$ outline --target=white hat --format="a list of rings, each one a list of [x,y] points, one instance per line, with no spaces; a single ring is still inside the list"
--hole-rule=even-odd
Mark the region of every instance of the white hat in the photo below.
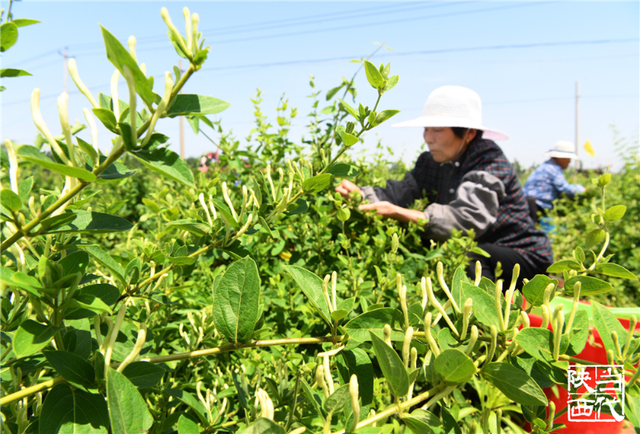
[[[505,140],[509,138],[506,133],[482,126],[482,113],[481,100],[478,94],[470,89],[459,86],[442,86],[431,92],[425,105],[421,116],[415,119],[391,125],[395,127],[459,127],[483,130],[483,138],[494,140]]]
[[[578,157],[575,151],[575,146],[572,142],[566,141],[558,141],[555,145],[554,149],[550,150],[546,155],[553,158],[564,158],[577,159]]]

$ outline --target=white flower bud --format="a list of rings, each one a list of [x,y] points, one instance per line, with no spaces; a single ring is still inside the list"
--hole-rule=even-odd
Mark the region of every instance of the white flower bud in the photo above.
[[[68,61],[68,70],[69,74],[79,90],[89,101],[94,108],[99,108],[99,105],[97,101],[92,95],[88,88],[82,81],[79,76],[76,62],[74,58],[70,58]]]
[[[132,58],[137,62],[135,47],[136,47],[136,39],[133,35],[128,38],[128,44],[129,52]]]
[[[354,432],[358,423],[360,418],[359,391],[359,387],[357,377],[354,373],[350,378],[349,389],[351,400],[353,415],[353,421],[351,427],[351,431]]]

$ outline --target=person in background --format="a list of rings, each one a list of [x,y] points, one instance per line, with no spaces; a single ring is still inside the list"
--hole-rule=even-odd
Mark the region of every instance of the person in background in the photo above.
[[[406,173],[403,181],[388,180],[385,188],[360,187],[345,179],[335,190],[347,198],[352,191],[358,191],[370,202],[359,206],[360,210],[375,210],[377,214],[403,222],[426,222],[423,242],[428,247],[431,240],[444,240],[450,237],[453,228],[465,231],[474,230],[479,247],[490,254],[489,258],[473,254],[466,271],[470,278],[475,277],[475,260],[481,261],[483,276],[495,281],[495,269],[500,261],[506,288],[511,281],[513,267],[517,262],[521,269],[517,285],[521,287],[523,278],[532,279],[536,274],[544,273],[554,260],[548,239],[542,231],[536,230],[529,214],[529,208],[515,173],[503,152],[492,139],[504,140],[509,137],[502,132],[482,126],[481,99],[475,91],[459,86],[442,86],[431,93],[419,118],[393,125],[397,127],[421,127],[429,151],[420,155],[413,170]],[[415,200],[426,196],[430,203],[424,211],[407,209]]]
[[[208,167],[212,162],[219,163],[219,158],[217,150],[216,152],[206,154],[206,155],[202,156],[200,160],[200,164],[198,168],[201,172],[205,173],[208,171],[209,167]]]
[[[574,197],[576,194],[584,192],[585,188],[581,185],[568,183],[563,172],[569,165],[572,159],[576,159],[577,157],[574,144],[568,141],[558,141],[553,149],[546,154],[550,159],[543,163],[531,173],[524,185],[523,190],[528,199],[529,203],[532,208],[537,207],[545,211],[547,211],[553,208],[553,201],[557,199],[561,194],[565,194],[570,197]]]

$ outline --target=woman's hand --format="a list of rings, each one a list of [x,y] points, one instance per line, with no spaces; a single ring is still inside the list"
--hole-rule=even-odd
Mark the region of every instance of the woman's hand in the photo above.
[[[359,211],[366,211],[375,210],[377,215],[381,215],[385,218],[392,218],[398,220],[398,212],[401,208],[387,201],[382,201],[369,204],[364,204],[359,206]]]
[[[426,218],[425,213],[420,211],[407,209],[393,204],[387,201],[382,201],[374,203],[359,205],[359,211],[366,211],[375,210],[377,214],[382,216],[385,218],[391,218],[405,223],[410,222],[418,223],[419,220],[425,220]]]
[[[361,189],[355,184],[347,180],[342,180],[342,182],[335,188],[335,192],[336,191],[342,195],[345,199],[349,199],[349,194],[354,191],[361,192]]]

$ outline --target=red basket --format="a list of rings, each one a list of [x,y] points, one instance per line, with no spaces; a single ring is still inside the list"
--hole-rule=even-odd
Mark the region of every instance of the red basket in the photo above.
[[[608,421],[570,421],[566,412],[555,419],[554,423],[565,424],[566,428],[553,432],[560,434],[617,434],[622,433],[624,422]],[[590,333],[594,339],[589,339],[583,351],[574,357],[604,365],[608,364],[606,353],[601,337],[595,327],[590,327]],[[549,400],[555,403],[556,409],[556,413],[568,406],[569,395],[565,387],[557,385],[558,396],[555,394],[552,388],[544,388],[545,394]],[[530,323],[531,327],[540,327],[542,324],[542,317],[535,314],[529,314]],[[629,320],[624,318],[617,318],[627,331],[630,325]],[[640,329],[640,323],[636,325],[636,330]],[[583,388],[578,391],[587,391]],[[549,413],[547,410],[547,417]]]

